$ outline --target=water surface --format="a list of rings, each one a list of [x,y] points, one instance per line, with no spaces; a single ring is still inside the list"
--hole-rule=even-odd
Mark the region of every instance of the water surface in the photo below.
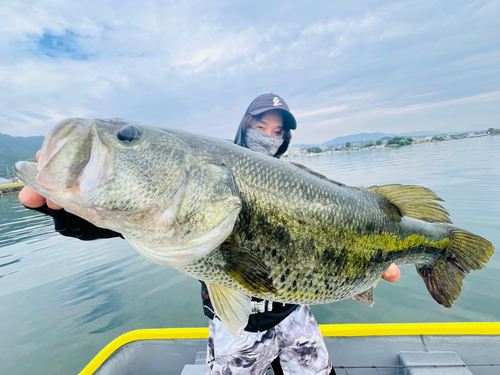
[[[51,219],[34,211],[24,209],[15,195],[0,196],[0,374],[77,374],[103,346],[119,335],[134,329],[171,327],[206,326],[208,322],[202,312],[197,281],[172,269],[149,263],[122,239],[112,239],[87,242],[61,236],[53,231]],[[446,201],[442,204],[450,213],[455,225],[487,238],[496,248],[500,247],[500,136],[421,144],[395,149],[381,149],[313,156],[293,159],[333,179],[352,186],[367,186],[393,183],[418,184],[430,188]],[[468,321],[500,321],[500,258],[496,254],[483,271],[470,273],[465,280],[461,296],[452,309],[446,309],[434,302],[413,266],[402,267],[402,279],[394,284],[380,282],[375,290],[375,305],[371,308],[362,303],[348,300],[312,308],[319,323],[445,322]]]

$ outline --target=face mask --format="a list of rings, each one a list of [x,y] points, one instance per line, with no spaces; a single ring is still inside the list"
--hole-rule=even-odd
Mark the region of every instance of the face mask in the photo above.
[[[281,138],[268,135],[254,128],[249,128],[244,134],[242,140],[243,145],[253,151],[265,154],[266,155],[274,157],[278,150],[281,145],[283,144],[284,140],[281,136]]]

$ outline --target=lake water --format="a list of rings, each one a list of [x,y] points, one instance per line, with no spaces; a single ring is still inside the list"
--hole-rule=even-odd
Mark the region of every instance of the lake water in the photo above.
[[[86,242],[60,236],[53,231],[51,219],[21,206],[16,195],[0,196],[0,374],[76,374],[109,342],[118,336],[133,329],[175,327],[198,327],[208,325],[201,308],[199,282],[172,269],[149,263],[122,239],[112,239]],[[450,213],[454,224],[484,237],[500,249],[500,136],[435,143],[419,144],[396,149],[381,149],[323,155],[293,159],[333,179],[352,186],[365,186],[395,183],[424,185],[446,200],[443,204]],[[451,309],[446,309],[434,302],[413,266],[403,266],[401,280],[394,284],[380,282],[375,291],[375,304],[372,308],[352,300],[311,307],[319,323],[351,323],[500,321],[500,257],[496,253],[483,271],[470,273],[465,280],[461,297]]]

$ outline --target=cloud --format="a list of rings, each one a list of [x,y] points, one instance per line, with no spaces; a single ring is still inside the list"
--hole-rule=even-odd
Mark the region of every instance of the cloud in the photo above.
[[[385,113],[390,114],[405,114],[411,112],[427,110],[427,109],[444,107],[458,105],[475,103],[492,102],[500,102],[500,91],[468,97],[458,99],[450,100],[440,102],[417,104],[400,108],[386,110]]]
[[[125,3],[116,1],[58,2],[23,0],[5,5],[0,31],[0,132],[16,135],[46,134],[54,123],[66,117],[121,117],[156,125],[176,127],[231,139],[243,112],[253,98],[264,92],[274,92],[284,97],[300,122],[294,137],[299,143],[316,142],[337,132],[361,131],[374,132],[395,124],[395,118],[418,131],[429,125],[415,121],[424,113],[433,113],[442,120],[432,122],[435,131],[445,131],[470,126],[469,115],[462,119],[450,115],[446,110],[464,105],[486,125],[499,115],[481,96],[497,92],[500,82],[497,72],[500,56],[498,44],[493,36],[499,25],[499,5],[489,1],[420,3],[391,1],[366,4],[289,2],[284,3],[222,1],[202,3],[192,1]],[[378,121],[368,121],[373,115]]]
[[[336,137],[364,132],[373,132],[369,129],[375,129],[379,132],[399,134],[404,132],[419,131],[429,131],[458,132],[472,130],[484,130],[490,127],[497,127],[497,121],[492,114],[499,114],[500,102],[500,91],[496,92],[440,102],[434,102],[393,108],[358,109],[354,111],[349,108],[339,111],[334,111],[338,114],[333,118],[325,119],[322,115],[329,112],[329,107],[318,111],[315,116],[304,118],[304,124],[305,131],[297,130],[298,135],[292,143],[324,143]],[[442,122],[454,123],[454,127],[449,129],[439,129]],[[301,142],[305,138],[309,142]],[[309,134],[302,136],[302,132]]]

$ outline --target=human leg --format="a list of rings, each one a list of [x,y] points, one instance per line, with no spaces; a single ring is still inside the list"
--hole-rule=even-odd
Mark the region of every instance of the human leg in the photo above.
[[[279,349],[279,355],[280,361],[284,374],[289,375],[298,375],[315,374],[326,375],[330,374],[332,370],[332,366],[328,352],[323,337],[315,319],[307,305],[302,305],[275,327]]]
[[[218,319],[209,320],[209,337],[207,345],[207,358],[206,375],[220,375],[228,373],[235,375],[264,374],[269,365],[278,354],[278,348],[274,328],[267,331],[254,333],[245,331],[239,336],[235,336],[229,333]]]

